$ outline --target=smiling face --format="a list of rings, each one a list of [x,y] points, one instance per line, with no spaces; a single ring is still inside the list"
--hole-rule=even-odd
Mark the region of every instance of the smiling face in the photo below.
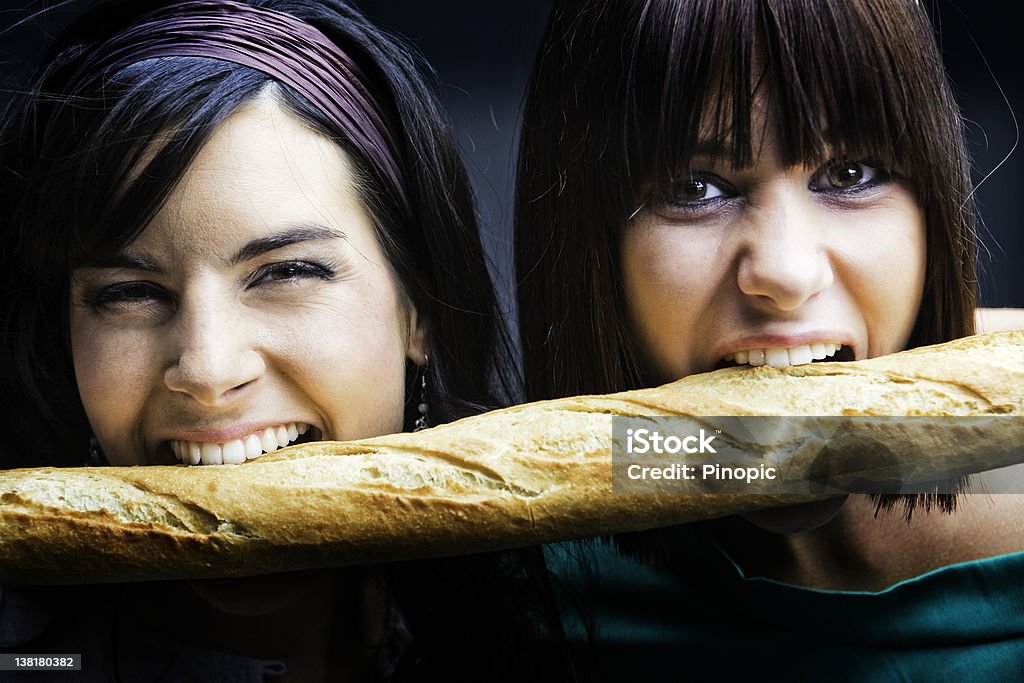
[[[843,346],[832,358],[862,359],[903,350],[914,325],[922,295],[925,269],[925,226],[923,214],[904,180],[864,159],[835,160],[813,169],[782,165],[775,138],[768,134],[752,166],[738,171],[697,156],[691,161],[691,173],[663,196],[655,196],[622,231],[621,262],[630,327],[641,347],[650,383],[663,383],[724,364],[787,365],[828,359],[836,344]],[[767,131],[763,120],[754,122]]]
[[[417,319],[378,244],[369,214],[358,198],[353,172],[342,150],[264,98],[238,110],[217,129],[150,225],[110,263],[74,269],[71,280],[70,339],[79,393],[91,425],[110,463],[116,465],[172,463],[176,456],[192,463],[236,462],[298,439],[358,439],[402,430],[406,357],[423,364],[425,326]]]

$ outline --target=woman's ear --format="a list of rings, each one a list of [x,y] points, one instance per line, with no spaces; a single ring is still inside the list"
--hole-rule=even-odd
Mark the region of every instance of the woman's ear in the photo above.
[[[428,361],[427,353],[429,334],[429,322],[426,316],[420,316],[415,306],[410,305],[408,321],[408,340],[406,352],[407,357],[418,366],[425,366]]]

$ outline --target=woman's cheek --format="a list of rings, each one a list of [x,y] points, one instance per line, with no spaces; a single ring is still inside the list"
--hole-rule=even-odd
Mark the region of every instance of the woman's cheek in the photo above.
[[[850,227],[850,234],[860,237],[848,252],[858,255],[847,262],[847,268],[855,274],[850,277],[855,282],[854,291],[858,305],[869,323],[870,355],[875,356],[893,353],[905,348],[917,318],[924,292],[926,264],[925,223],[923,213],[908,194],[897,198],[893,204],[875,212],[869,212]]]
[[[622,244],[622,264],[624,292],[630,327],[641,347],[648,366],[655,376],[655,381],[670,381],[691,373],[692,337],[702,310],[701,302],[707,299],[715,278],[708,270],[710,265],[694,258],[695,253],[709,253],[703,248],[695,248],[686,231],[649,219],[626,229]]]
[[[330,438],[346,440],[364,438],[401,431],[404,423],[405,383],[405,330],[397,312],[396,299],[391,291],[382,292],[372,287],[336,290],[334,300],[325,300],[314,306],[297,307],[287,318],[278,318],[263,340],[271,360],[270,366],[282,374],[324,415]]]
[[[152,341],[147,335],[106,333],[72,326],[72,355],[79,396],[94,434],[109,453],[139,451],[137,445],[131,443],[137,418],[141,413],[156,373],[158,350],[153,347]],[[137,464],[124,462],[111,462],[118,465]]]

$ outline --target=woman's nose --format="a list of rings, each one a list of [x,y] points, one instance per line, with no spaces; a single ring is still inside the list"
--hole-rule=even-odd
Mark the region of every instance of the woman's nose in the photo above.
[[[780,310],[789,311],[797,309],[814,296],[832,286],[834,275],[828,251],[823,238],[826,217],[819,216],[812,207],[800,206],[797,200],[782,194],[773,205],[757,210],[744,234],[738,267],[738,285],[741,291],[761,304]]]
[[[236,303],[208,298],[204,300],[183,300],[174,323],[174,329],[169,331],[168,342],[173,348],[173,357],[165,372],[165,385],[173,391],[187,394],[206,406],[215,406],[231,400],[238,390],[259,378],[265,370],[264,359],[255,346],[252,327],[245,320]]]

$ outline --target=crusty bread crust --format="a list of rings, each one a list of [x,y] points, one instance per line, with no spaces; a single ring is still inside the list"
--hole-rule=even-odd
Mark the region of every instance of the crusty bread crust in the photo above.
[[[735,368],[693,376],[663,387],[603,396],[576,397],[517,406],[415,433],[403,433],[355,442],[319,442],[288,448],[236,466],[39,469],[0,471],[0,582],[36,584],[231,576],[472,552],[668,525],[821,498],[777,494],[753,481],[749,494],[708,494],[695,482],[692,494],[625,494],[612,492],[612,416],[721,416],[725,415],[858,416],[979,416],[982,426],[943,433],[940,421],[883,423],[884,435],[905,479],[933,481],[1024,461],[1024,330],[983,335],[860,362],[815,364],[783,368]],[[811,459],[789,445],[749,442],[749,448],[792,480],[810,477]],[[836,452],[837,459],[857,457],[849,450]]]

